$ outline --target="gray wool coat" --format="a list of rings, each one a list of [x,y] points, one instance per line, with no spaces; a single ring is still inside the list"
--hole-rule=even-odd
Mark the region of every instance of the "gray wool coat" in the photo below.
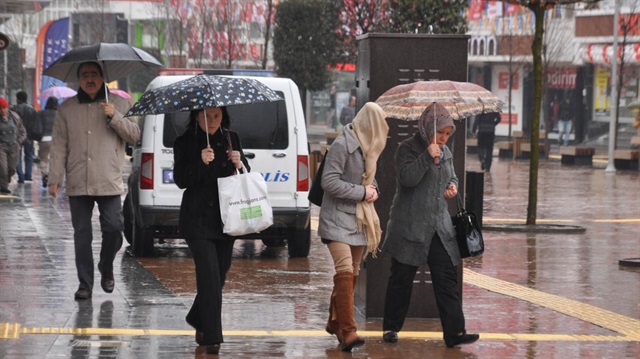
[[[443,154],[439,165],[435,165],[432,158],[427,151],[427,145],[417,132],[414,136],[402,142],[396,150],[395,159],[397,173],[396,186],[396,191],[390,211],[384,243],[381,250],[388,253],[399,262],[414,266],[420,266],[427,265],[428,254],[432,239],[437,232],[454,266],[458,265],[461,260],[459,251],[455,237],[455,231],[449,214],[447,201],[444,197],[444,192],[447,185],[451,184],[458,185],[458,180],[454,171],[452,152],[444,145]]]
[[[363,201],[366,191],[362,183],[362,176],[365,172],[365,163],[359,142],[351,126],[351,124],[343,128],[343,135],[337,136],[326,155],[325,163],[321,182],[324,193],[319,219],[318,233],[321,238],[357,246],[363,246],[367,244],[364,232],[357,232],[356,215],[356,202]]]

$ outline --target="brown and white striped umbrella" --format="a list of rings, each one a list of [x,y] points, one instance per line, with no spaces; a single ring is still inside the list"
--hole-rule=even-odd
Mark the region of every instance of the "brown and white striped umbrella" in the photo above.
[[[500,112],[504,103],[496,96],[488,90],[481,86],[467,82],[441,81],[419,81],[412,83],[395,86],[381,95],[376,101],[386,113],[388,118],[410,121],[418,120],[420,116],[427,106],[434,102],[438,102],[448,110],[454,120],[460,120],[477,114]]]

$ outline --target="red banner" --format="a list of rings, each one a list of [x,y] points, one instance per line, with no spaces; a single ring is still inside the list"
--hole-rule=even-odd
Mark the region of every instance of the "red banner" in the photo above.
[[[483,10],[485,9],[486,5],[486,0],[471,0],[471,2],[469,6],[468,19],[470,21],[476,20],[480,20],[482,17]]]

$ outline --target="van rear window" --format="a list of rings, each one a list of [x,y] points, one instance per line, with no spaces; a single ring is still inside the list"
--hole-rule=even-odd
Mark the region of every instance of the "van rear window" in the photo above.
[[[248,105],[228,106],[227,110],[231,121],[231,130],[239,134],[243,149],[285,149],[289,146],[288,131],[288,122],[285,101],[259,103]],[[185,131],[188,124],[189,112],[165,114],[163,137],[163,147],[172,148],[175,139]],[[284,94],[278,90],[279,95],[284,98]]]

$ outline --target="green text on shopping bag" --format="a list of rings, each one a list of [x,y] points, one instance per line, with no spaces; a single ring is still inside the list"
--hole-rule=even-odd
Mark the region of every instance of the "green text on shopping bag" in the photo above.
[[[258,218],[262,217],[262,207],[258,205],[259,206],[254,206],[246,208],[241,208],[240,211],[240,219],[243,220]]]

